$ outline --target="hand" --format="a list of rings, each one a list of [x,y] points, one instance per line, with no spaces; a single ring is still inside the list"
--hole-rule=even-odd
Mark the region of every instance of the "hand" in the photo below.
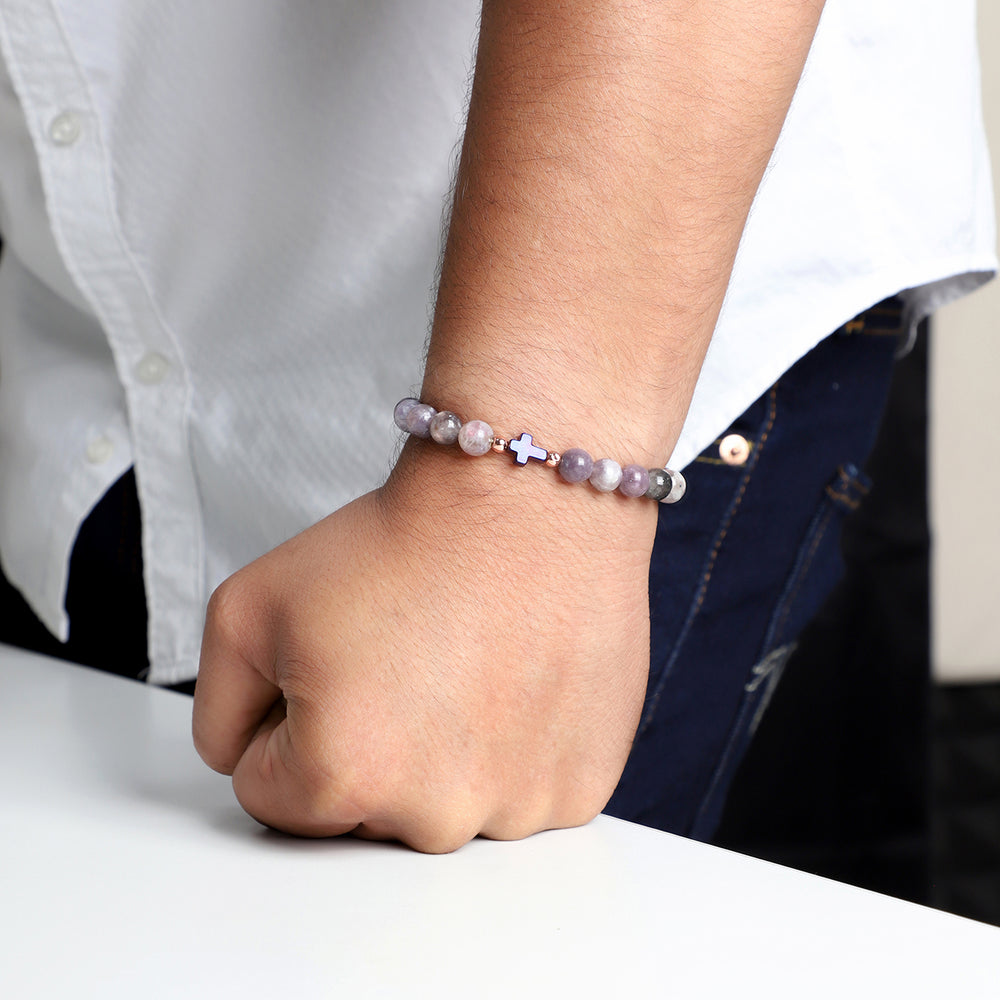
[[[263,824],[304,836],[355,835],[380,839],[395,838],[426,852],[450,852],[476,835],[513,840],[543,829],[585,824],[603,808],[621,775],[636,728],[648,671],[648,565],[658,505],[564,485],[543,468],[514,469],[496,455],[475,459],[412,440],[387,486],[350,504],[232,576],[210,601],[194,708],[195,744],[209,766],[233,776],[234,791],[244,808]]]

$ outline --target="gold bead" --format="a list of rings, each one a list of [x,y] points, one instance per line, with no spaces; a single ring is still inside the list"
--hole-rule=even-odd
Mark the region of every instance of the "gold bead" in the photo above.
[[[508,448],[508,441],[502,438],[494,438],[491,446],[493,451],[499,453],[505,452]]]
[[[545,461],[546,465],[551,468],[556,468],[559,464],[561,460],[561,455],[557,452],[552,451],[548,453],[548,457]]]

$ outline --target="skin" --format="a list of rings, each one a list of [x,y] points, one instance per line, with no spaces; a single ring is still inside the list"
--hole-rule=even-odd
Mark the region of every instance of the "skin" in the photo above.
[[[477,459],[411,438],[385,486],[343,508],[228,579],[209,604],[194,711],[194,743],[209,766],[230,775],[244,809],[265,824],[300,835],[394,838],[426,852],[452,851],[476,835],[506,839],[587,822],[605,806],[625,765],[641,707],[648,669],[648,569],[659,505],[563,484],[539,464],[522,470],[496,454]],[[583,446],[595,456],[661,466],[678,437],[722,301],[749,208],[787,112],[823,5],[819,0],[486,0],[473,90],[421,399],[469,418],[479,416],[507,437],[529,428],[544,447]]]

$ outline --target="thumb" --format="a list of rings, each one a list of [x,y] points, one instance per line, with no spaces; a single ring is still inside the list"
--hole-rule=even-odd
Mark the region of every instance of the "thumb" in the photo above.
[[[365,817],[361,810],[339,792],[338,783],[300,758],[293,743],[286,705],[283,700],[274,706],[250,741],[233,772],[233,788],[238,800],[247,813],[266,826],[301,836],[316,837],[339,836],[356,828]]]
[[[268,713],[282,696],[273,676],[265,676],[258,664],[271,664],[274,656],[270,640],[259,624],[261,617],[231,582],[227,580],[213,595],[208,607],[194,698],[192,729],[195,747],[202,758],[210,767],[222,773],[232,774],[237,763]]]

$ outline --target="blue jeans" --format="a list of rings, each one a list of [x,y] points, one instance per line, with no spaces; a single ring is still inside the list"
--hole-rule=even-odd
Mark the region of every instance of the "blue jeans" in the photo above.
[[[870,485],[861,469],[873,445],[887,393],[901,322],[900,303],[889,299],[834,333],[794,366],[729,428],[750,442],[749,458],[741,467],[722,463],[716,441],[686,471],[689,492],[681,503],[661,509],[650,574],[651,667],[643,713],[629,761],[606,811],[612,815],[699,839],[709,839],[719,822],[726,792],[799,634],[842,574],[838,529],[843,516],[859,506]]]

